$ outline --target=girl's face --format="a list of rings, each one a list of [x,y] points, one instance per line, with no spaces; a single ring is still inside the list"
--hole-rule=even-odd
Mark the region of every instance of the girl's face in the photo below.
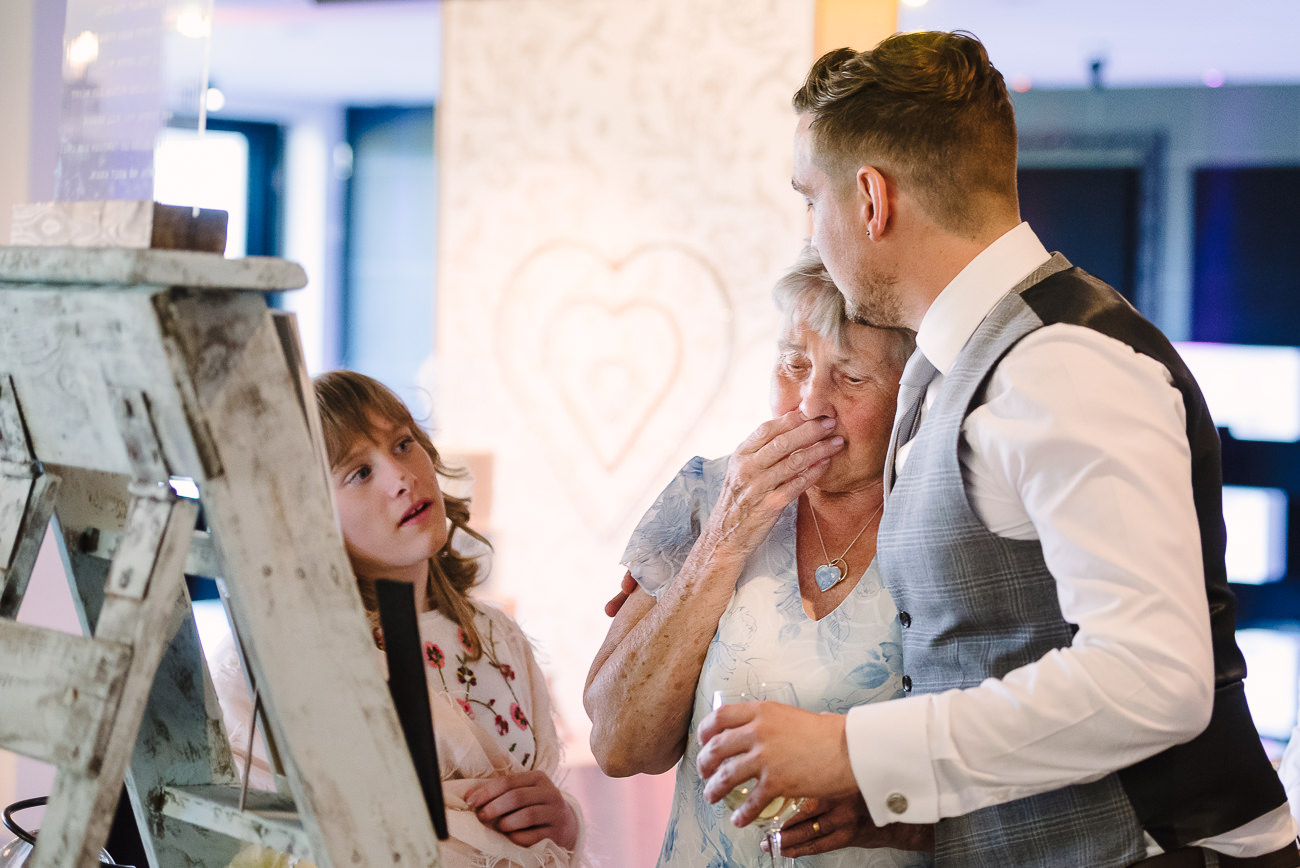
[[[408,427],[371,415],[371,439],[359,439],[331,471],[344,543],[356,575],[370,579],[384,578],[423,583],[428,576],[428,560],[442,548],[448,537],[444,503],[432,461]]]

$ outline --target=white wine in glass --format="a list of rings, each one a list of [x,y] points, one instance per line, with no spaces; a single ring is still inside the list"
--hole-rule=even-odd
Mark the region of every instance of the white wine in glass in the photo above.
[[[800,809],[803,799],[778,796],[769,803],[758,816],[756,823],[770,826],[775,829],[783,827]],[[723,798],[723,803],[731,810],[738,809],[748,797],[757,780],[750,779],[735,788]]]
[[[772,868],[794,868],[794,860],[782,857],[780,851],[780,831],[800,810],[804,800],[797,797],[778,796],[769,802],[760,813],[754,824],[767,840]],[[714,691],[713,706],[715,710],[723,705],[747,702],[770,701],[797,707],[797,699],[792,685],[787,682],[761,682],[750,687]],[[743,804],[757,784],[757,779],[751,778],[736,787],[723,798],[723,802],[732,812]]]

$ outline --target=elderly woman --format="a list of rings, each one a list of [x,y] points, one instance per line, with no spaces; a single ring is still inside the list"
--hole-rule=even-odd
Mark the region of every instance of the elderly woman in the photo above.
[[[652,506],[632,536],[623,559],[637,585],[620,609],[590,671],[584,700],[593,722],[591,744],[602,769],[614,776],[662,772],[678,764],[673,807],[659,862],[660,866],[760,865],[759,833],[735,828],[723,808],[706,803],[696,768],[696,726],[710,711],[714,691],[776,681],[791,682],[804,709],[843,714],[850,706],[901,696],[901,652],[899,615],[874,565],[876,531],[883,505],[882,475],[901,371],[914,346],[910,332],[877,329],[847,321],[843,301],[813,248],[805,248],[798,262],[777,284],[774,295],[783,318],[771,391],[773,419],[763,424],[728,458],[691,460]],[[809,866],[921,866],[929,864],[929,829],[903,826],[873,828],[858,796],[814,805],[785,827],[783,853]]]

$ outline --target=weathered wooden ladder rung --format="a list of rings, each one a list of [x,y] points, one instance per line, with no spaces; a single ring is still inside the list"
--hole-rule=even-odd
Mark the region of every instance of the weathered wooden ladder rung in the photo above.
[[[249,791],[243,811],[239,809],[240,787],[207,785],[164,788],[161,809],[162,813],[170,818],[214,831],[240,840],[259,843],[298,858],[310,858],[312,850],[292,797],[285,794]]]

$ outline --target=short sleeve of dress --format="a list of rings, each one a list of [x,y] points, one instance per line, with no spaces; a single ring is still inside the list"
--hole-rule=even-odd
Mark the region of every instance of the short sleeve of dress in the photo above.
[[[708,460],[697,456],[688,461],[647,511],[631,535],[621,560],[642,588],[657,599],[681,569],[716,501],[726,470],[728,458]]]

